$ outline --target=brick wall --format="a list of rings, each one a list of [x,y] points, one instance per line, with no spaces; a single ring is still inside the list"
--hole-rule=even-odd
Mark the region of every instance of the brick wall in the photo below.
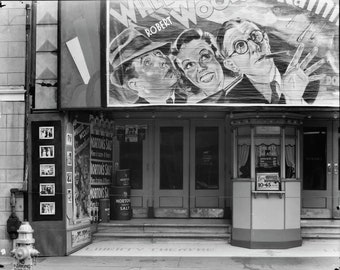
[[[24,100],[25,70],[26,40],[26,4],[31,1],[1,1],[5,6],[0,9],[0,250],[5,251],[7,256],[12,246],[12,241],[8,238],[6,223],[11,212],[10,203],[10,188],[23,188],[24,170],[24,158],[25,104]],[[23,221],[23,199],[19,197],[17,200],[17,205],[16,209],[18,217]],[[0,253],[0,258],[5,254]]]

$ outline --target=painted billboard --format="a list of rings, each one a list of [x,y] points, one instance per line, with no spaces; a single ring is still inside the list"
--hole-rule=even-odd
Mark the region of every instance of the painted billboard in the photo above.
[[[74,51],[71,63],[74,69],[65,69],[65,73],[70,74],[75,73],[82,78],[82,93],[87,99],[79,107],[90,107],[101,89],[101,106],[116,107],[161,105],[168,106],[253,106],[324,106],[339,107],[339,6],[336,0],[132,0],[109,0],[96,9],[101,9],[100,16],[101,28],[84,46],[79,35],[90,30],[68,32],[67,40],[61,40],[69,54]],[[83,46],[88,49],[92,39],[101,40],[102,59],[98,72],[90,71],[85,65],[94,65],[92,60],[100,58],[100,52],[92,51],[92,56],[87,58]],[[68,82],[61,77],[61,100],[65,94],[64,83],[70,85],[72,78],[68,74]],[[68,88],[79,104],[74,88]],[[69,100],[65,107],[77,107]],[[72,13],[65,8],[62,12]]]

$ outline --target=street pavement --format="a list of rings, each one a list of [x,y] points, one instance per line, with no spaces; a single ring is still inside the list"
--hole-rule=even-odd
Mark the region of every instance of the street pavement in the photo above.
[[[235,247],[222,240],[208,240],[204,241],[192,240],[172,240],[162,239],[152,240],[141,239],[119,240],[100,241],[94,242],[88,246],[68,256],[60,257],[39,257],[33,270],[88,270],[92,269],[107,270],[148,270],[152,269],[167,270],[179,269],[184,270],[280,270],[334,270],[340,267],[340,240],[304,240],[301,247],[286,249],[250,249]],[[14,258],[0,256],[0,265],[4,265],[3,269],[13,269]]]

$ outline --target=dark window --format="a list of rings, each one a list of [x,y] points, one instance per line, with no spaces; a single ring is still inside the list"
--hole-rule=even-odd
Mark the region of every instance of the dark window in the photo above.
[[[195,170],[196,189],[219,189],[219,144],[218,127],[197,127],[195,135],[195,159],[196,163]]]
[[[183,127],[161,127],[160,130],[160,189],[183,189]]]
[[[130,184],[132,189],[143,189],[143,142],[120,142],[120,169],[130,169]]]
[[[326,190],[327,186],[326,177],[326,155],[327,147],[326,149],[327,130],[326,128],[318,127],[305,127],[304,130],[304,136],[303,159],[303,188],[306,190]]]

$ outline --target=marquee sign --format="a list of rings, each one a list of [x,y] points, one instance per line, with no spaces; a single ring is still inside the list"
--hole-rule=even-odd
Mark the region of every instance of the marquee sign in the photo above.
[[[301,1],[283,0],[109,0],[100,6],[93,1],[84,1],[81,5],[89,5],[75,12],[66,1],[61,3],[61,29],[62,71],[60,93],[61,91],[61,107],[94,107],[99,106],[115,107],[160,105],[169,106],[194,106],[198,105],[221,106],[248,106],[252,105],[281,106],[339,106],[339,6],[336,0],[307,0]],[[67,20],[68,16],[79,16],[75,18]],[[102,27],[98,29],[100,21]],[[67,94],[69,99],[63,98]],[[100,66],[98,63],[101,54]]]

